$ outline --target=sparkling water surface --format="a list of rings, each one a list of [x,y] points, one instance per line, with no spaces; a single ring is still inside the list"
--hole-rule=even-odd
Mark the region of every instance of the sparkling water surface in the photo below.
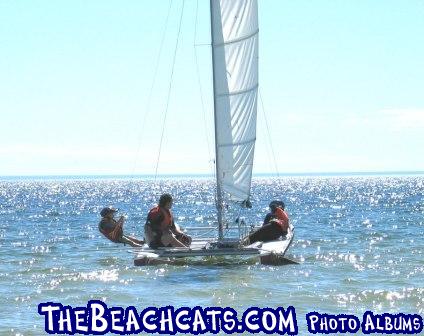
[[[296,229],[295,239],[288,253],[301,264],[272,267],[253,263],[227,264],[198,264],[133,267],[133,252],[130,247],[111,243],[98,233],[99,210],[105,205],[115,205],[128,215],[125,232],[141,237],[146,213],[163,190],[175,196],[174,213],[177,223],[186,228],[201,226],[215,226],[214,185],[209,179],[169,179],[158,182],[140,179],[76,179],[0,180],[0,335],[44,335],[44,317],[37,313],[38,303],[51,301],[73,306],[85,306],[90,299],[100,299],[110,306],[134,306],[140,310],[148,306],[229,306],[241,313],[250,306],[266,307],[295,306],[300,335],[308,335],[305,316],[310,311],[339,314],[354,314],[361,318],[364,311],[424,314],[424,177],[326,177],[258,178],[253,180],[252,193],[253,208],[242,213],[248,223],[259,224],[267,212],[269,201],[275,198],[284,200],[292,222]]]

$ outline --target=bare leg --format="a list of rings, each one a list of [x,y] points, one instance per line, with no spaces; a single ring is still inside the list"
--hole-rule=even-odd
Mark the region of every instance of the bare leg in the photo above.
[[[192,241],[192,238],[183,232],[178,224],[173,224],[175,225],[175,229],[173,229],[170,231],[174,234],[175,238],[185,245],[188,246],[190,246]]]
[[[173,233],[169,231],[165,231],[162,235],[161,239],[162,243],[164,246],[168,246],[170,245],[173,247],[188,247],[185,245],[177,239]]]
[[[130,237],[123,235],[121,239],[121,242],[125,244],[127,244],[134,247],[142,247],[144,243],[144,242],[141,241],[132,237]]]
[[[128,236],[126,237],[130,239],[137,244],[142,245],[146,242],[144,240],[140,240],[136,238],[131,236]]]

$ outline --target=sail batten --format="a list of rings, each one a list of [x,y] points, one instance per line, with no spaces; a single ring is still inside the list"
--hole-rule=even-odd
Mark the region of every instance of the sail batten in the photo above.
[[[256,31],[251,34],[238,38],[233,40],[229,40],[220,44],[215,44],[215,47],[223,46],[232,44],[240,42],[242,42],[251,38],[259,33],[259,29],[256,30]]]
[[[253,86],[244,90],[231,92],[232,93],[227,93],[217,94],[218,97],[234,96],[254,91],[258,89],[258,84],[257,84]]]
[[[257,99],[258,83],[258,41],[259,35],[257,7],[257,0],[211,0],[212,57],[213,63],[215,125],[216,165],[218,193],[226,193],[232,200],[243,201],[249,198],[250,192],[256,133]],[[219,194],[218,199],[222,200],[223,195]],[[218,207],[223,205],[218,203]]]
[[[231,143],[227,144],[220,144],[217,146],[222,147],[231,147],[242,146],[242,145],[254,143],[256,140],[256,138],[252,138],[254,139],[249,139],[244,141]]]

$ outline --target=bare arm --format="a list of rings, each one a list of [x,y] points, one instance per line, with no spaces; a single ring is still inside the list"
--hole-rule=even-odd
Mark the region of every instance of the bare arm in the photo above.
[[[120,216],[120,217],[117,222],[118,227],[119,226],[123,226],[125,219],[125,217],[124,216]]]

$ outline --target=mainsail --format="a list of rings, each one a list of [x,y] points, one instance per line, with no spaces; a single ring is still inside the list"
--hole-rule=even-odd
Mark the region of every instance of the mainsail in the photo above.
[[[218,209],[222,204],[223,193],[227,193],[232,200],[243,201],[249,198],[251,183],[256,131],[257,100],[258,84],[258,27],[257,0],[210,0],[211,12],[211,25],[215,123],[216,166]]]

